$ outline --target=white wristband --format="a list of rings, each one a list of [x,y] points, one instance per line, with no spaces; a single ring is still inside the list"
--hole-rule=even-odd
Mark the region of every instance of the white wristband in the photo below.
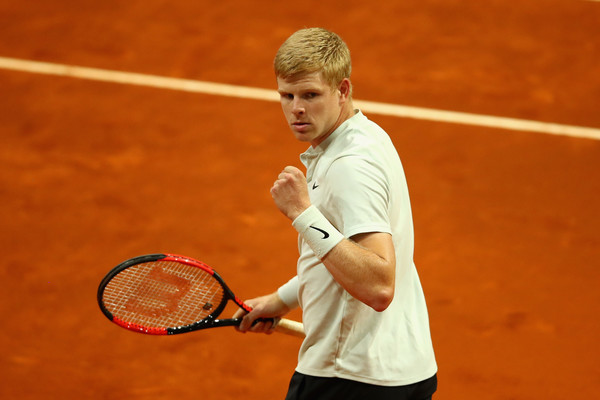
[[[308,244],[318,258],[321,259],[340,242],[345,238],[325,217],[316,206],[311,205],[291,223],[294,227]]]
[[[295,276],[282,286],[278,288],[277,292],[280,298],[283,302],[288,308],[293,309],[299,306],[299,302],[298,295],[299,285],[298,278],[299,277]]]

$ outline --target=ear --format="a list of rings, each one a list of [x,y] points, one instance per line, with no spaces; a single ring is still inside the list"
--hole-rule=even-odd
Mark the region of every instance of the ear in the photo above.
[[[350,97],[351,93],[351,83],[349,79],[348,78],[344,78],[340,84],[339,83],[338,89],[340,93],[340,101],[346,102]]]

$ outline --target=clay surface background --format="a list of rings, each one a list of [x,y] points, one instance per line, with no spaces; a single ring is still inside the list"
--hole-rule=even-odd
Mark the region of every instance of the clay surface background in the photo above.
[[[168,337],[138,335],[113,325],[101,315],[95,299],[98,282],[110,268],[131,256],[167,251],[197,258],[217,269],[241,299],[269,293],[295,273],[296,233],[272,203],[269,190],[280,169],[289,164],[300,166],[298,154],[304,150],[287,129],[279,103],[4,69],[0,69],[0,309],[3,333],[0,337],[0,397],[4,399],[282,399],[295,364],[300,340],[283,335],[242,335],[229,328]],[[320,25],[340,33],[352,50],[354,97],[361,100],[588,127],[600,130],[600,2],[572,0],[474,1],[307,1],[295,4],[285,2],[132,0],[15,2],[0,0],[0,57],[88,67],[276,90],[271,63],[279,44],[296,29]],[[600,140],[366,113],[389,132],[403,161],[412,199],[416,238],[415,258],[427,298],[439,370],[438,400],[471,399],[477,400],[599,398],[598,333],[600,230]]]

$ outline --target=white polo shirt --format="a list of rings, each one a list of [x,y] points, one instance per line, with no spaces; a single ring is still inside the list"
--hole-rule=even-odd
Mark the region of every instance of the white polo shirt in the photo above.
[[[279,289],[280,297],[291,307],[301,305],[306,336],[300,349],[296,371],[307,375],[323,377],[337,377],[385,386],[400,386],[418,382],[433,376],[437,370],[431,339],[427,309],[423,292],[413,259],[414,239],[412,216],[407,185],[400,159],[390,138],[381,128],[358,111],[353,117],[346,121],[316,148],[310,148],[300,156],[307,169],[307,180],[311,201],[347,239],[359,233],[383,232],[392,234],[396,255],[396,283],[394,299],[385,311],[378,312],[348,294],[333,278],[326,268],[300,236],[297,276]]]

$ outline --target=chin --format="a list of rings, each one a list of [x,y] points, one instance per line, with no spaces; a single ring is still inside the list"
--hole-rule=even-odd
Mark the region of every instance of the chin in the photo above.
[[[307,142],[307,143],[311,142],[310,136],[309,138],[308,136],[301,134],[295,133],[295,135],[296,139],[300,142]]]
[[[312,139],[311,135],[308,134],[303,132],[299,132],[293,129],[292,128],[292,132],[297,140],[303,142],[310,142]]]

